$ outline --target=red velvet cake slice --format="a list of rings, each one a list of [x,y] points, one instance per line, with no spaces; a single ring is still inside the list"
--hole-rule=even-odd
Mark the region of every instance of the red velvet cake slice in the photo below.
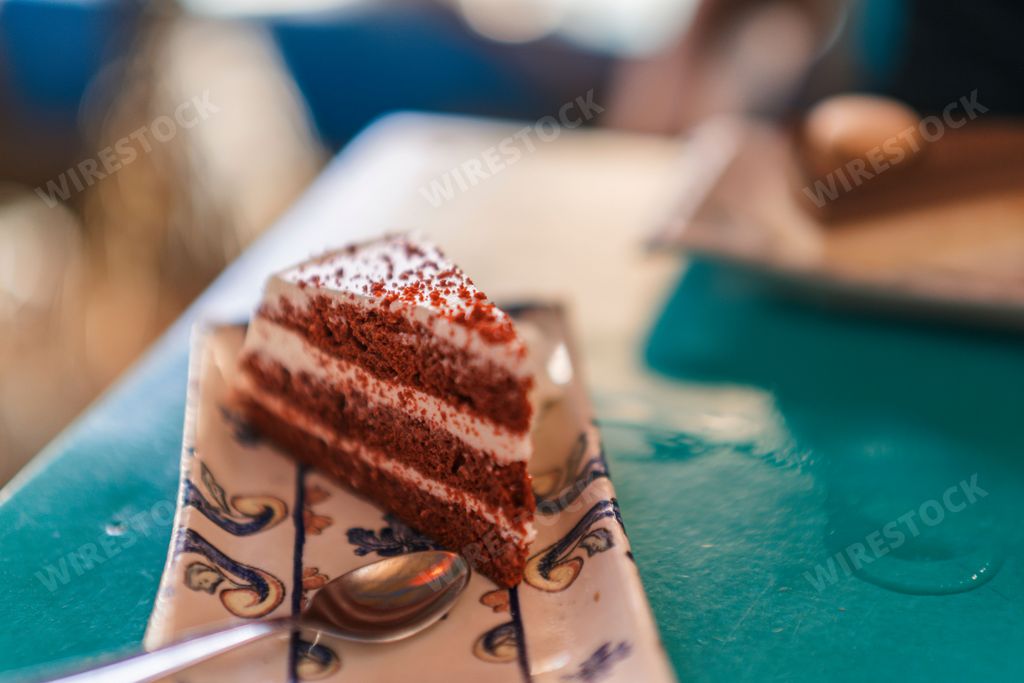
[[[534,500],[526,464],[531,456],[532,379],[525,346],[511,320],[434,247],[402,237],[387,237],[330,253],[277,274],[268,281],[263,302],[249,326],[242,354],[237,392],[250,423],[279,446],[372,499],[407,523],[445,546],[462,552],[479,571],[505,587],[520,582],[533,527]]]

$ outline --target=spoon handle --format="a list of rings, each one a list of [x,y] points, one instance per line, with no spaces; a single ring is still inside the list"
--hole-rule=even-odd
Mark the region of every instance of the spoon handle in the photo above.
[[[141,683],[165,676],[241,646],[284,633],[292,629],[295,622],[290,616],[271,620],[250,622],[183,640],[155,650],[134,655],[62,678],[54,679],[53,683]]]

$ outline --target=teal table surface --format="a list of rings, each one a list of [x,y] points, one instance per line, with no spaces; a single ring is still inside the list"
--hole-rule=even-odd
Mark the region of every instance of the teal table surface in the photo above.
[[[1019,521],[1024,504],[1024,345],[1015,337],[876,319],[785,299],[751,276],[723,267],[698,262],[687,268],[635,353],[659,384],[655,410],[638,411],[611,391],[595,396],[617,491],[634,550],[669,656],[682,681],[1022,680],[1024,671],[1024,575]],[[185,395],[189,330],[197,316],[233,316],[245,311],[260,288],[268,255],[283,258],[311,250],[278,233],[248,252],[133,369],[0,495],[0,668],[12,679],[136,647],[142,636],[166,553],[175,492]]]

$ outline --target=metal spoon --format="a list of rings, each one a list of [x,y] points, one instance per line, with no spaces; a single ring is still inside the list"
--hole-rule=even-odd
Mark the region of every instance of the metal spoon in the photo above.
[[[389,558],[358,568],[332,580],[317,592],[306,610],[299,616],[251,622],[187,639],[153,651],[133,656],[59,679],[63,683],[119,683],[148,681],[165,676],[246,644],[298,629],[311,629],[327,636],[362,642],[392,642],[412,636],[436,622],[449,611],[468,583],[471,572],[465,560],[454,552],[426,551]]]

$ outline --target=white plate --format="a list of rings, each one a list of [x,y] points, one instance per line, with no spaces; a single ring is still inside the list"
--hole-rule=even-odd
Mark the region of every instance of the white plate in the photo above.
[[[372,645],[332,641],[312,644],[293,637],[236,651],[174,676],[175,681],[253,680],[404,681],[669,681],[673,680],[629,549],[590,405],[572,361],[572,352],[561,311],[548,306],[518,308],[516,316],[550,351],[553,375],[564,383],[543,408],[535,432],[536,454],[531,465],[540,511],[524,583],[505,591],[477,573],[449,616],[422,634],[396,644]],[[377,558],[430,547],[430,541],[312,469],[302,466],[260,439],[229,405],[227,390],[244,333],[242,326],[222,326],[197,332],[193,343],[177,512],[170,551],[145,639],[146,648],[156,648],[197,630],[297,612],[324,581]]]

